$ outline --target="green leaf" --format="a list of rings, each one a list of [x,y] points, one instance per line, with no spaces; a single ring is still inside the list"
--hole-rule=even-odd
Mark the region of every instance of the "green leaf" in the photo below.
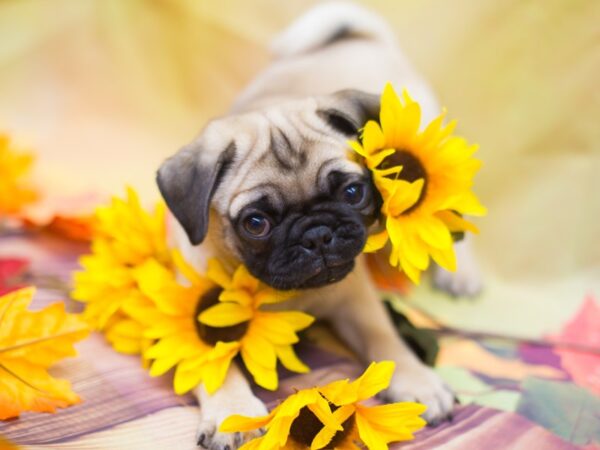
[[[522,396],[517,409],[518,413],[552,431],[566,440],[577,445],[584,445],[592,443],[600,444],[600,398],[583,388],[571,383],[545,380],[536,378],[527,378],[522,385]]]

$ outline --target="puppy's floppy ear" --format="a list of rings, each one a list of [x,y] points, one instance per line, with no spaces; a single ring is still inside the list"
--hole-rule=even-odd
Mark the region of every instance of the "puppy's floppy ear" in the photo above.
[[[191,243],[197,245],[203,241],[207,233],[210,207],[212,198],[235,153],[235,145],[232,141],[222,152],[204,151],[200,142],[194,141],[166,160],[161,166],[157,174],[157,182],[159,189],[169,208],[186,232]]]
[[[368,120],[377,120],[379,115],[380,103],[380,96],[355,89],[347,89],[338,91],[328,98],[324,105],[318,110],[318,114],[333,128],[342,133],[348,136],[352,136],[358,134],[358,130],[362,128]]]

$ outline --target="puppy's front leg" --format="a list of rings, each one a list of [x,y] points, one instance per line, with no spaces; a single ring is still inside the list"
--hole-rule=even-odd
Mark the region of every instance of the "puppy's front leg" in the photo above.
[[[252,392],[248,382],[236,364],[232,363],[224,383],[218,391],[211,395],[201,385],[196,388],[195,393],[200,403],[201,415],[201,420],[196,436],[198,446],[208,450],[234,450],[249,440],[260,435],[260,431],[255,431],[243,433],[222,433],[217,430],[222,422],[231,415],[236,414],[256,417],[266,415],[268,412],[264,404]]]
[[[381,396],[389,402],[406,401],[419,401],[428,407],[424,417],[431,426],[451,416],[454,402],[454,394],[433,370],[421,363],[411,350],[402,340],[393,326],[381,299],[367,273],[363,259],[358,259],[357,268],[344,282],[339,291],[339,303],[329,317],[338,333],[353,349],[361,357],[368,363],[372,361],[393,360],[396,364],[396,370],[389,388]]]

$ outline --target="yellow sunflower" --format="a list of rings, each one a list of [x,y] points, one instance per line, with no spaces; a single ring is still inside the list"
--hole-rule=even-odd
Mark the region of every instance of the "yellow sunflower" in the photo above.
[[[231,416],[224,421],[220,428],[221,432],[239,432],[248,431],[264,427],[266,431],[265,435],[243,445],[242,450],[253,450],[300,449],[309,448],[316,450],[323,448],[358,449],[357,444],[361,444],[372,450],[386,450],[390,442],[397,442],[413,439],[413,433],[425,426],[426,422],[419,416],[427,409],[423,404],[407,402],[375,406],[367,406],[361,403],[388,387],[394,371],[394,363],[389,361],[372,363],[361,377],[352,382],[347,379],[333,382],[325,386],[298,391],[272,410],[269,415],[262,417]]]
[[[245,450],[256,449],[260,450],[287,448],[287,449],[308,447],[315,448],[322,448],[331,441],[331,436],[344,431],[342,424],[335,416],[331,405],[319,391],[317,387],[298,391],[286,399],[266,416],[260,417],[246,417],[237,415],[231,416],[224,421],[220,428],[220,432],[245,432],[265,427],[267,431],[263,437],[252,440],[240,448]],[[330,438],[324,441],[323,436]]]
[[[23,206],[36,200],[38,194],[22,179],[28,175],[34,160],[33,155],[18,151],[11,142],[9,136],[4,134],[0,134],[0,217],[7,215],[11,215],[19,212]]]
[[[143,354],[145,350],[151,346],[153,341],[144,336],[144,328],[142,324],[120,311],[111,316],[106,325],[104,332],[106,339],[118,353],[133,355]],[[149,362],[145,360],[145,366]]]
[[[141,206],[137,195],[133,189],[127,189],[127,199],[113,198],[111,204],[97,209],[94,219],[94,234],[91,246],[91,254],[82,256],[79,260],[83,270],[74,274],[74,289],[71,297],[85,303],[84,318],[97,329],[104,331],[108,339],[116,350],[126,353],[138,353],[150,343],[142,337],[140,326],[125,311],[128,302],[151,304],[139,290],[135,276],[135,269],[149,260],[171,267],[171,257],[166,244],[165,209],[164,204],[158,204],[153,212],[146,212]]]
[[[456,261],[452,245],[452,232],[477,231],[476,227],[462,217],[463,213],[478,216],[487,213],[471,190],[474,176],[481,166],[480,161],[471,158],[478,146],[469,144],[462,138],[452,135],[456,122],[443,126],[445,112],[420,131],[421,113],[419,104],[410,98],[406,91],[403,95],[403,101],[397,96],[391,85],[387,83],[381,99],[380,122],[370,121],[364,127],[361,143],[355,141],[350,144],[355,151],[364,158],[365,163],[372,172],[374,182],[383,198],[382,212],[385,218],[385,229],[369,238],[364,251],[372,252],[382,248],[391,240],[390,265],[401,267],[411,280],[418,284],[421,272],[427,269],[431,257],[439,265],[451,271],[456,270]]]
[[[209,393],[213,393],[222,385],[233,358],[240,354],[245,365],[258,385],[274,391],[278,386],[277,365],[278,360],[288,369],[297,372],[305,372],[309,370],[297,357],[292,346],[299,340],[296,332],[309,326],[313,320],[312,316],[299,312],[262,311],[261,305],[282,302],[293,294],[279,292],[262,284],[248,273],[246,267],[240,266],[231,277],[217,260],[210,260],[206,278],[200,275],[175,252],[174,259],[178,271],[190,282],[186,286],[179,283],[174,272],[151,260],[137,269],[136,276],[141,292],[153,301],[152,308],[143,302],[129,304],[125,311],[145,325],[144,337],[156,340],[155,344],[144,352],[145,357],[153,360],[150,370],[151,375],[158,376],[175,367],[174,390],[181,395],[202,382]]]

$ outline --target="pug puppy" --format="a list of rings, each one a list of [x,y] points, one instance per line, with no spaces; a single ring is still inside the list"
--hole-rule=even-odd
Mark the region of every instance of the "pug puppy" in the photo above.
[[[380,93],[388,80],[398,89],[404,87],[420,102],[424,121],[429,122],[441,111],[430,89],[405,60],[388,25],[375,14],[352,4],[333,3],[317,6],[289,27],[274,43],[275,60],[240,96],[229,113],[208,123],[199,136],[162,164],[157,175],[158,186],[177,223],[173,236],[176,245],[198,270],[205,270],[207,260],[215,255],[232,268],[243,262],[254,276],[278,290],[299,290],[299,296],[284,305],[328,321],[349,347],[365,361],[395,360],[396,372],[383,398],[387,401],[417,401],[427,405],[426,419],[431,425],[451,417],[455,396],[434,371],[422,364],[398,335],[367,272],[361,252],[381,204],[366,168],[349,159],[348,140],[357,139],[359,129],[370,119],[378,119]],[[219,423],[232,414],[259,416],[268,413],[264,405],[254,394],[239,368],[233,365],[221,390],[210,396],[200,384],[196,390],[202,415],[197,437],[199,445],[207,449],[230,450],[255,436],[251,433],[218,433]],[[457,248],[460,270],[453,275],[439,270],[436,280],[455,294],[474,293],[479,289],[479,278],[466,241]]]

